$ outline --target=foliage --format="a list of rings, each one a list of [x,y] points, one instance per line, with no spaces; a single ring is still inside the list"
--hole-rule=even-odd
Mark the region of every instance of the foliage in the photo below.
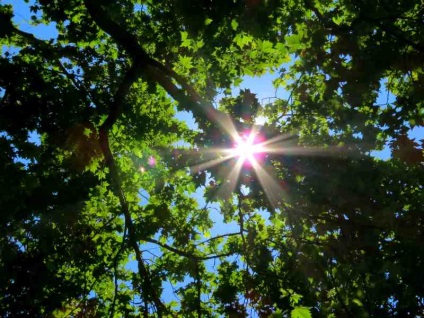
[[[157,1],[35,0],[20,5],[30,7],[32,26],[55,28],[48,40],[19,27],[17,5],[0,4],[0,161],[0,200],[0,317],[137,317],[216,317],[220,316],[239,317],[416,317],[424,314],[424,246],[423,144],[410,138],[410,131],[424,125],[424,48],[423,5],[421,1],[286,0],[204,1],[168,0]],[[236,157],[223,161],[224,150],[232,147],[234,139],[229,130],[233,125],[239,134],[254,129],[265,140],[273,141],[255,165],[242,164]],[[230,90],[246,75],[257,76],[278,71],[274,86],[289,92],[289,96],[260,106],[252,87],[233,97]],[[373,157],[373,151],[389,147],[393,155],[387,161]],[[196,125],[188,125],[181,117],[181,110],[193,116]],[[225,95],[217,107],[213,104],[218,93]],[[258,115],[266,119],[263,125],[254,124]]]

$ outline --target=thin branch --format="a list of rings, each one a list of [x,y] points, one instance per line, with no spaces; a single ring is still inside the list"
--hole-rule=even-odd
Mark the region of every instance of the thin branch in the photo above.
[[[201,316],[201,286],[200,270],[199,261],[196,261],[196,279],[197,297],[197,310],[198,318],[202,317]]]
[[[16,34],[27,41],[37,49],[46,52],[46,55],[51,56],[55,56],[54,51],[52,47],[48,41],[43,40],[36,38],[33,34],[22,31],[17,28],[11,23],[10,23],[11,32]],[[94,100],[91,93],[89,91],[84,85],[75,80],[76,75],[69,73],[58,58],[53,58],[56,64],[62,72],[61,74],[65,75],[66,78],[70,80],[73,85],[76,89],[85,99],[94,103]],[[50,70],[48,71],[54,72],[54,70]],[[25,49],[21,50],[24,51]]]
[[[88,290],[89,292],[84,294],[84,296],[73,308],[67,315],[69,316],[67,317],[72,317],[74,313],[76,313],[77,310],[81,308],[83,302],[87,302],[87,301],[89,294],[90,291],[92,291],[94,287],[94,285],[98,282],[98,278],[95,278],[89,287]]]
[[[283,117],[288,116],[294,116],[292,115],[294,114],[288,115],[287,113],[290,107],[291,99],[292,101],[293,92],[297,89],[302,78],[304,74],[303,72],[294,84],[295,86],[291,91],[289,96],[287,99],[287,109],[281,115],[277,117],[273,123],[273,125],[274,125],[280,121]],[[293,113],[293,111],[291,112]]]
[[[94,100],[91,93],[89,91],[84,85],[76,80],[76,75],[74,74],[69,73],[60,61],[59,59],[57,62],[57,63],[60,69],[62,70],[62,74],[65,75],[66,78],[70,80],[76,89],[80,92],[87,98],[89,97],[92,103],[93,102],[94,104]]]
[[[220,238],[223,238],[233,236],[240,235],[240,232],[235,232],[231,233],[228,233],[216,236],[213,237],[203,241],[196,244],[194,245],[197,246],[198,246]]]
[[[118,265],[119,257],[123,250],[125,245],[127,228],[125,226],[122,237],[122,241],[113,261],[114,277],[114,295],[110,311],[110,313],[109,317],[112,318],[114,317],[115,307],[118,294],[118,275],[117,277],[118,271]]]
[[[220,254],[211,254],[203,256],[199,256],[185,251],[180,250],[171,246],[167,244],[162,243],[154,239],[148,238],[142,238],[143,241],[155,244],[169,251],[181,256],[189,258],[195,260],[208,260],[223,257],[229,256],[235,254],[235,252],[231,252]]]
[[[236,252],[226,252],[228,253],[217,254],[215,255],[205,256],[197,259],[206,260],[216,259],[218,258],[231,256],[238,253]]]
[[[378,24],[377,24],[380,28],[382,30],[391,36],[404,43],[405,44],[410,46],[421,53],[424,53],[424,46],[418,43],[416,43],[401,35],[398,31],[391,28],[380,23]]]
[[[345,311],[348,317],[354,317],[352,313],[350,311],[343,299],[336,284],[335,278],[334,277],[331,271],[332,271],[331,266],[330,266],[329,270],[326,272],[328,272],[332,282],[335,289],[336,293],[338,299]]]

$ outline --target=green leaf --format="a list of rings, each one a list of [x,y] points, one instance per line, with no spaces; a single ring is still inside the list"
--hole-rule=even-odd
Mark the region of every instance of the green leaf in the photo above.
[[[266,40],[261,42],[261,48],[265,53],[269,53],[274,51],[273,44],[269,41]]]
[[[290,296],[290,301],[292,306],[296,306],[299,302],[300,300],[303,296],[299,294],[296,293],[292,293]]]
[[[188,37],[188,33],[186,31],[182,31],[181,34],[181,42],[180,46],[183,47],[188,47],[188,48],[192,46],[192,39],[191,41]]]
[[[183,67],[187,69],[191,69],[193,67],[192,62],[192,58],[188,56],[180,56],[179,61]]]
[[[241,34],[237,34],[235,38],[234,37],[234,42],[242,49],[247,45],[253,42],[253,37],[249,35]]]
[[[231,21],[231,26],[234,31],[235,31],[237,30],[239,25],[237,21],[234,19]]]
[[[298,34],[294,34],[292,35],[287,37],[286,40],[287,45],[291,47],[292,50],[295,50],[300,46],[301,42],[301,36]]]
[[[182,42],[186,40],[188,36],[188,32],[184,31],[182,31],[180,32],[181,36],[181,40]]]
[[[305,307],[295,307],[291,312],[291,318],[312,318],[312,316],[309,308]]]

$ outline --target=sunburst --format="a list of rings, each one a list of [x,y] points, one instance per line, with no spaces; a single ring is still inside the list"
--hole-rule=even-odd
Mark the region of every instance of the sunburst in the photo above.
[[[242,163],[251,166],[255,164],[262,154],[264,154],[266,150],[263,145],[260,141],[258,134],[253,131],[251,131],[235,137],[235,142],[233,147],[227,151],[231,156],[236,158]]]
[[[217,192],[217,196],[228,197],[229,194],[234,193],[235,188],[239,185],[240,173],[246,169],[254,172],[263,190],[273,207],[277,208],[286,197],[285,191],[280,185],[271,166],[269,165],[263,166],[267,156],[280,154],[287,155],[325,156],[332,155],[339,153],[343,149],[336,147],[330,147],[325,149],[313,147],[308,147],[293,145],[293,134],[283,134],[279,136],[268,139],[261,133],[260,126],[254,125],[251,129],[238,132],[230,118],[220,118],[219,125],[222,131],[228,134],[233,141],[232,147],[226,149],[218,148],[201,149],[203,153],[208,154],[210,159],[197,165],[191,167],[193,171],[199,171],[223,164],[225,161],[234,162],[231,166],[226,165],[221,167],[225,181]]]

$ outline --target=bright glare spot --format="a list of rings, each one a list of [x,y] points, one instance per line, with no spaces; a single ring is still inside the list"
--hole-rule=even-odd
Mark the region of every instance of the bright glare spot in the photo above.
[[[267,118],[263,116],[259,116],[255,118],[255,124],[258,125],[264,125],[267,119]]]
[[[234,157],[238,157],[241,162],[247,162],[252,165],[256,160],[256,156],[264,151],[264,150],[261,144],[257,142],[255,134],[251,133],[249,135],[237,136],[236,143],[234,147],[231,152]]]
[[[150,156],[148,160],[148,165],[152,167],[156,165],[156,159],[152,156]]]

